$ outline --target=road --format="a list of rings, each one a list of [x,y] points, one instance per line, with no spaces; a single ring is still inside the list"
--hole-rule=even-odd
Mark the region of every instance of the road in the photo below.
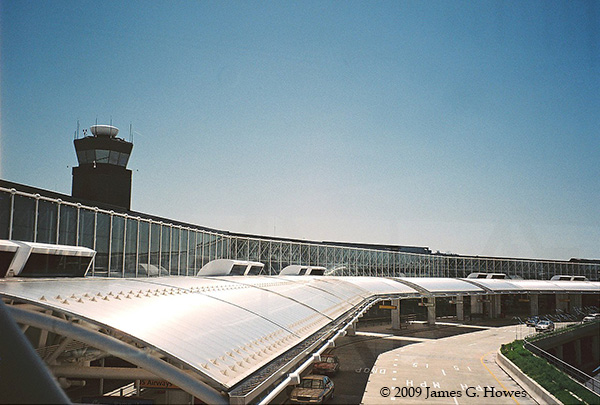
[[[496,364],[495,359],[498,348],[503,344],[513,341],[519,332],[520,327],[514,326],[497,327],[449,337],[416,342],[379,355],[369,375],[369,379],[361,402],[366,405],[400,402],[419,404],[427,403],[460,405],[465,404],[533,404],[537,403]]]

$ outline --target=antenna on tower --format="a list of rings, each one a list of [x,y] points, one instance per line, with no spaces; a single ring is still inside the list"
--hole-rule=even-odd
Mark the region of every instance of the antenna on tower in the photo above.
[[[132,144],[133,142],[133,137],[132,124],[130,121],[130,140],[129,140]]]
[[[78,139],[79,135],[80,125],[79,118],[77,121],[77,128],[75,134],[75,139]]]

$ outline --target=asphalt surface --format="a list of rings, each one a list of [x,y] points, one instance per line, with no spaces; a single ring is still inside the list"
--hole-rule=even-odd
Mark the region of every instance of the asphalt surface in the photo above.
[[[390,325],[360,327],[357,336],[347,336],[336,340],[336,347],[329,351],[340,359],[340,371],[331,377],[335,385],[335,397],[328,403],[335,404],[380,404],[389,401],[406,400],[406,398],[386,398],[379,395],[371,398],[365,394],[365,389],[375,391],[385,387],[398,387],[400,363],[394,361],[389,365],[383,361],[388,355],[415,347],[418,352],[422,350],[433,358],[429,362],[433,368],[434,359],[438,357],[437,349],[430,352],[429,344],[450,339],[464,339],[476,333],[497,328],[488,326],[446,324],[442,322],[432,326],[422,323],[414,323],[392,332]],[[434,382],[431,377],[424,377],[434,369],[423,364],[422,375],[414,374],[413,383],[415,388],[424,381]],[[279,397],[272,403],[289,403],[288,398],[291,387]],[[426,387],[421,387],[423,396],[412,403],[428,403],[431,399],[425,399]],[[514,340],[516,327],[511,325],[512,338],[507,341]],[[451,397],[440,403],[456,404]],[[412,370],[412,363],[402,364],[403,368]],[[379,388],[369,388],[368,384],[376,384]],[[492,343],[496,350],[500,344]],[[449,369],[454,370],[453,363]],[[486,398],[481,397],[477,403]],[[453,345],[461,343],[454,341]],[[392,359],[400,358],[395,355]],[[462,367],[462,363],[456,365]]]
[[[406,346],[381,354],[376,361],[360,403],[367,405],[399,402],[419,404],[429,403],[461,405],[466,404],[536,404],[527,392],[513,381],[495,362],[497,350],[502,344],[511,342],[519,335],[527,332],[524,326],[493,327],[483,330],[472,329],[474,332],[437,339],[433,339]]]

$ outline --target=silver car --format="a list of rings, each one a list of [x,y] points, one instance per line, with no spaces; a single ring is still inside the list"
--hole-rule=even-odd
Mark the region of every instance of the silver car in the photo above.
[[[588,315],[583,318],[583,322],[592,322],[598,320],[600,320],[600,313],[593,313]]]
[[[552,331],[556,328],[553,322],[548,320],[541,320],[536,324],[535,328],[536,332],[545,332]]]

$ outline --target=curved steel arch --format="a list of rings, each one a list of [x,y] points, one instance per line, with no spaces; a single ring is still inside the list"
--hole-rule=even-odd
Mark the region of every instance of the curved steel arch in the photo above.
[[[140,367],[151,371],[158,376],[178,386],[206,403],[225,405],[229,403],[226,396],[199,380],[192,377],[180,369],[110,336],[95,332],[67,321],[50,316],[13,307],[8,307],[9,311],[16,321],[23,324],[29,325],[61,335],[73,338],[114,355]]]

